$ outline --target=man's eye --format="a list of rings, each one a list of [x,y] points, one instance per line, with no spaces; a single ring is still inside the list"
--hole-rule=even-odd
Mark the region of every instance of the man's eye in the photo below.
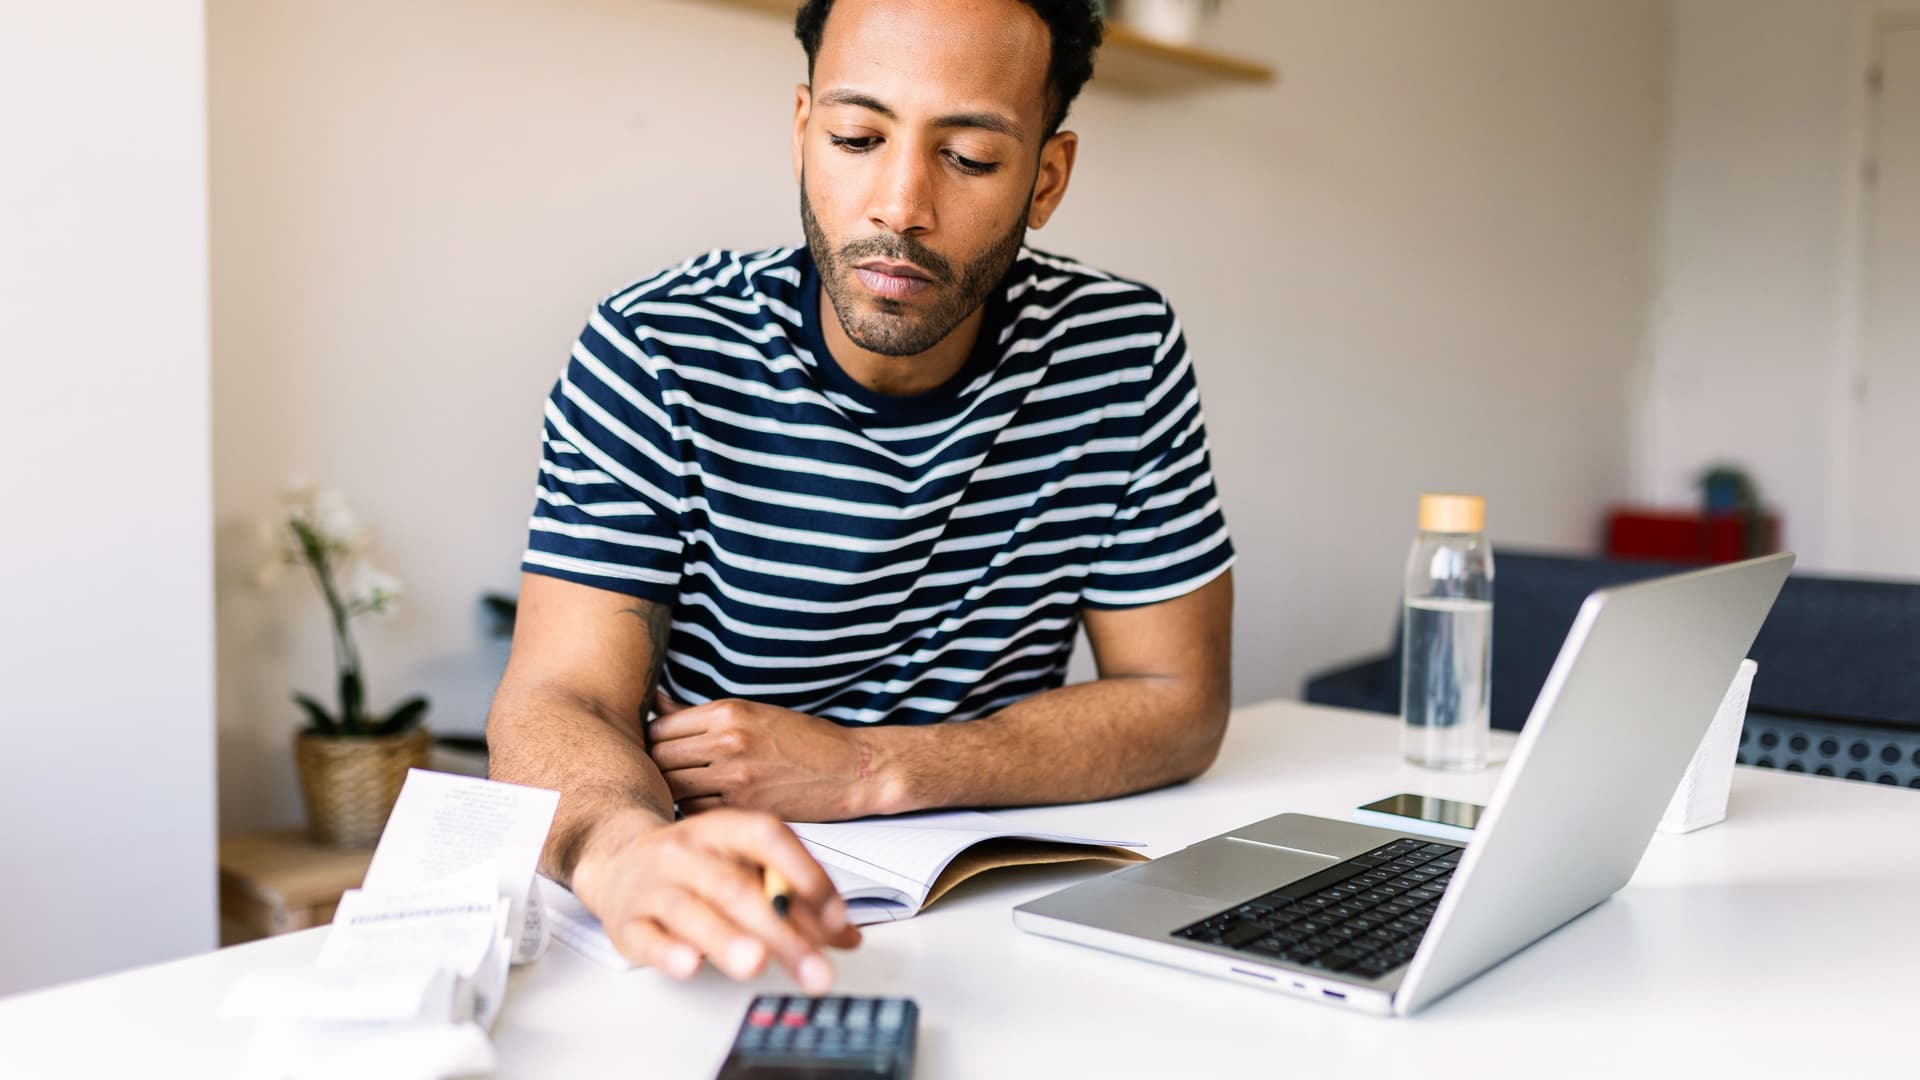
[[[964,172],[974,175],[984,175],[994,172],[999,167],[997,163],[977,161],[965,157],[957,153],[949,152],[948,157],[954,164]]]
[[[829,134],[829,138],[832,145],[843,148],[852,152],[863,152],[869,150],[878,141],[876,136],[856,136],[848,137]]]

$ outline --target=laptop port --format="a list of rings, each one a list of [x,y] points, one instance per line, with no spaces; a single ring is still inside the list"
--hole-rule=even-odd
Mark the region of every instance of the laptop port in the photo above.
[[[1326,997],[1341,1000],[1345,1000],[1347,996],[1344,992],[1340,992],[1328,989],[1322,989],[1321,993]]]

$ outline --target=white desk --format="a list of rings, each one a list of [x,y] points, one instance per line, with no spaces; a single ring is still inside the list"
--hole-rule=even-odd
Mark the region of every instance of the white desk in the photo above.
[[[1920,792],[1740,768],[1728,822],[1688,836],[1657,835],[1633,883],[1614,898],[1411,1020],[1374,1019],[1028,935],[1010,926],[1013,905],[1086,876],[1085,868],[1038,868],[997,873],[963,886],[920,918],[870,928],[865,946],[840,958],[841,991],[912,994],[924,1009],[917,1077],[1205,1076],[1528,1077],[1605,1074],[1626,1066],[1647,1076],[1916,1075],[1920,1053],[1912,1038],[1920,997]],[[1283,702],[1238,710],[1217,766],[1195,784],[1109,803],[1018,812],[1062,829],[1148,840],[1157,855],[1271,813],[1293,810],[1344,818],[1352,805],[1404,789],[1480,801],[1496,775],[1445,776],[1398,765],[1393,720]],[[239,972],[262,965],[310,961],[323,931],[310,931],[0,1002],[0,1072],[10,1076],[233,1076],[243,1058],[246,1030],[213,1021],[214,1003]],[[518,971],[494,1035],[503,1077],[711,1078],[753,990],[788,988],[776,975],[742,987],[710,972],[678,985],[649,970],[609,975],[558,943],[538,964]]]

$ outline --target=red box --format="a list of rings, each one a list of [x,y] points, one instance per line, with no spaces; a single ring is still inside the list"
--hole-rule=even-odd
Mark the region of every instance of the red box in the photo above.
[[[1748,550],[1748,518],[1736,513],[1705,514],[1618,507],[1608,515],[1604,553],[1611,558],[1710,563],[1732,562],[1778,550],[1779,520],[1775,514],[1761,514],[1758,550]]]

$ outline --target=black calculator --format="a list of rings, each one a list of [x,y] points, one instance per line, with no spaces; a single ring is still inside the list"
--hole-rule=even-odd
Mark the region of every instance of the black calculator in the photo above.
[[[717,1080],[907,1080],[912,1074],[919,1010],[912,999],[893,997],[812,997],[773,994],[757,996],[749,1007]]]

